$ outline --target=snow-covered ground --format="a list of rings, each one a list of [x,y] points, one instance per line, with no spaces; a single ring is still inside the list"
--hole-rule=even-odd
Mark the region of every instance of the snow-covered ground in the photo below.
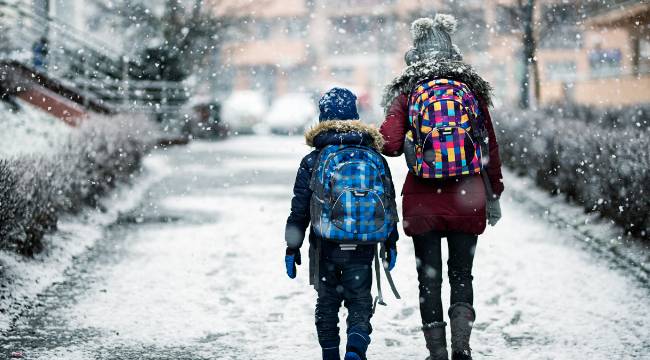
[[[218,143],[198,143],[155,153],[152,160],[168,170],[165,177],[151,186],[137,208],[121,215],[119,221],[106,229],[94,248],[76,260],[64,280],[41,295],[38,307],[0,342],[4,354],[23,349],[29,359],[277,359],[317,359],[319,355],[314,326],[313,309],[315,294],[307,283],[307,266],[300,266],[297,280],[290,280],[285,276],[283,231],[288,210],[292,184],[299,160],[308,150],[297,137],[241,137]],[[504,219],[480,238],[475,263],[475,303],[478,315],[472,343],[477,359],[643,359],[650,353],[649,285],[578,240],[573,228],[558,228],[528,204],[523,204],[506,193],[502,203]],[[419,328],[417,281],[412,242],[403,236],[399,244],[399,259],[393,275],[404,299],[399,302],[386,293],[388,307],[380,307],[373,320],[375,331],[369,351],[370,359],[424,359],[425,347]],[[398,184],[406,170],[400,158],[390,162]],[[509,176],[505,185],[525,189],[522,180]]]
[[[8,330],[12,322],[22,313],[28,311],[32,305],[37,304],[36,298],[54,284],[65,280],[65,272],[77,257],[92,248],[97,241],[103,238],[106,228],[117,220],[120,213],[127,211],[138,205],[151,185],[165,175],[169,169],[161,165],[161,160],[157,158],[149,158],[143,163],[147,173],[133,186],[127,186],[114,192],[108,197],[101,200],[101,206],[105,211],[89,209],[82,214],[73,216],[67,215],[59,220],[57,232],[45,235],[44,242],[46,250],[32,258],[22,256],[12,251],[0,251],[0,273],[3,277],[0,282],[0,333]]]

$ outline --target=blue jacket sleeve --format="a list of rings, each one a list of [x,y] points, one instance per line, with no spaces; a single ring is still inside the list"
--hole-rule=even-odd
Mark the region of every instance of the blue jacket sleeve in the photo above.
[[[392,230],[387,240],[386,241],[386,247],[390,249],[391,248],[396,248],[396,244],[399,239],[399,233],[397,227],[397,225],[395,225]]]
[[[291,203],[291,211],[286,223],[285,234],[285,240],[288,248],[299,249],[302,245],[306,230],[310,223],[310,202],[312,194],[310,187],[310,183],[314,165],[318,156],[318,151],[316,149],[303,158],[297,173],[293,191],[293,197]]]
[[[386,246],[389,248],[395,248],[397,242],[399,238],[399,233],[397,228],[397,224],[399,221],[399,216],[397,211],[396,198],[397,197],[394,186],[394,182],[392,176],[389,165],[384,157],[384,165],[386,169],[388,179],[390,183],[390,187],[391,195],[390,199],[391,203],[391,207],[393,211],[392,215],[395,222],[395,225],[392,230],[386,242]]]

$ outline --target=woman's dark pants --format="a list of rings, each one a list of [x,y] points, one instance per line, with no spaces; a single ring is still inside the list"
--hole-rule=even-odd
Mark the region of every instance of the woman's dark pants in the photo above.
[[[423,325],[444,321],[441,296],[442,274],[441,239],[446,236],[449,250],[448,271],[451,292],[451,305],[458,303],[464,303],[473,304],[472,269],[473,260],[477,242],[477,235],[465,233],[433,231],[413,237],[418,273],[420,300],[420,309]]]

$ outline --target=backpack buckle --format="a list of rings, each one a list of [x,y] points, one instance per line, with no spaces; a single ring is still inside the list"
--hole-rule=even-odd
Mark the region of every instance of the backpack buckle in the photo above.
[[[363,197],[367,196],[368,192],[369,191],[361,190],[353,190],[353,195],[356,197]]]

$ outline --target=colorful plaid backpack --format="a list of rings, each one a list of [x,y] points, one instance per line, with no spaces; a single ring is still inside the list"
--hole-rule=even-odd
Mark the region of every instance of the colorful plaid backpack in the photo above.
[[[481,119],[478,101],[466,85],[460,82],[446,79],[436,79],[419,84],[410,94],[409,103],[409,120],[404,149],[405,155],[409,169],[413,174],[423,178],[435,178],[439,179],[477,174],[481,172],[482,164],[481,159],[482,153],[481,146],[486,138],[486,131]]]
[[[390,171],[382,155],[369,147],[353,145],[329,145],[322,149],[313,172],[310,186],[313,192],[310,205],[313,231],[322,238],[344,244],[365,244],[382,243],[386,240],[397,221],[397,213]]]

